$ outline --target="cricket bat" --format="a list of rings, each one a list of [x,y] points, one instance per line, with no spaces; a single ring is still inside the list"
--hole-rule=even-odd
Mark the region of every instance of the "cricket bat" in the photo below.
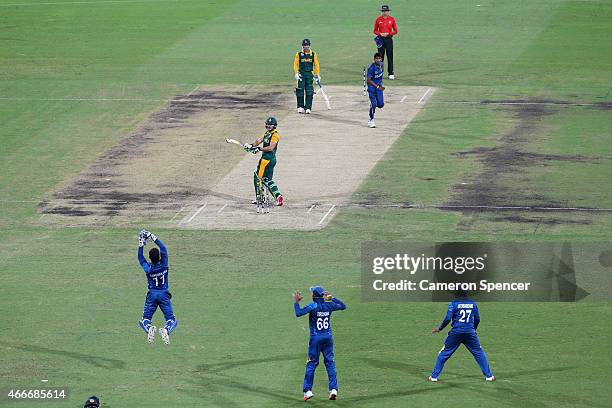
[[[322,87],[321,84],[320,80],[317,78],[316,82],[319,87],[319,91],[323,96],[327,106],[328,110],[331,110],[331,106],[329,98]]]
[[[244,144],[237,140],[229,138],[226,138],[226,142],[238,145],[242,147],[244,147]]]

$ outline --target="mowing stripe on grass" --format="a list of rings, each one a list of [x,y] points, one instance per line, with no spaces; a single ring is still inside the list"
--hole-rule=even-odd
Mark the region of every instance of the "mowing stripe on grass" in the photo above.
[[[105,4],[109,3],[116,4],[127,3],[125,4],[136,3],[147,3],[156,2],[161,3],[180,2],[185,0],[100,0],[98,1],[87,1],[65,2],[43,2],[21,3],[1,4],[0,7],[11,7],[34,6],[63,5],[92,5]]]

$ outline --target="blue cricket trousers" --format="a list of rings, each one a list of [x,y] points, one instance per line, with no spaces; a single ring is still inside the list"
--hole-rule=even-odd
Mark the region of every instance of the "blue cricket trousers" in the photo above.
[[[482,349],[478,338],[476,332],[468,333],[454,333],[451,331],[446,338],[443,349],[439,353],[431,377],[436,378],[438,377],[443,369],[444,365],[461,344],[464,344],[473,356],[480,368],[483,374],[487,377],[491,377],[492,375],[485,353]]]
[[[319,364],[319,357],[322,352],[326,368],[329,382],[329,390],[338,389],[336,365],[334,359],[334,347],[333,338],[330,334],[329,336],[311,336],[308,349],[308,361],[306,365],[306,370],[304,379],[303,390],[305,392],[309,390],[312,390],[316,368]]]
[[[143,318],[139,323],[140,326],[146,333],[151,324],[152,318],[158,307],[162,310],[166,323],[165,327],[171,335],[178,323],[175,317],[173,310],[171,299],[172,296],[168,290],[161,290],[149,289],[144,305]]]
[[[373,89],[368,89],[368,94],[370,101],[370,107],[369,114],[370,120],[374,119],[374,116],[376,108],[384,108],[384,97],[383,90]]]

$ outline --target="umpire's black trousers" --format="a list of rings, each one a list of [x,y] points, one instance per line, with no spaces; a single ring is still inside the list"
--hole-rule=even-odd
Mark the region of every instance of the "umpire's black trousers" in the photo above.
[[[382,41],[382,47],[380,47],[379,52],[382,56],[384,62],[386,53],[387,59],[387,63],[386,63],[389,75],[394,75],[393,60],[393,40],[391,36],[386,37],[381,37]]]

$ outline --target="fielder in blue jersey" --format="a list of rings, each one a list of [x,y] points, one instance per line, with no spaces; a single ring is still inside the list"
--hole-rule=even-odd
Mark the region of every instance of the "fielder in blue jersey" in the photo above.
[[[152,325],[152,318],[158,306],[161,308],[166,322],[164,327],[159,329],[159,333],[165,345],[169,344],[169,337],[175,329],[177,325],[177,321],[174,314],[171,300],[172,296],[168,289],[168,253],[166,247],[160,239],[149,231],[143,230],[139,236],[138,261],[146,274],[148,282],[148,292],[146,298],[144,307],[143,318],[139,322],[140,327],[147,333],[147,339],[149,343],[153,343],[155,338],[155,333],[156,327]],[[154,242],[159,248],[152,248],[149,252],[150,263],[146,260],[143,254],[143,249],[148,239]]]
[[[329,400],[336,400],[338,393],[337,375],[334,357],[334,345],[331,326],[331,315],[333,311],[341,310],[345,310],[346,306],[343,302],[336,298],[332,297],[331,293],[325,292],[321,286],[315,286],[310,288],[312,295],[313,302],[308,304],[304,308],[300,308],[299,303],[303,298],[299,291],[293,294],[294,306],[296,317],[300,317],[309,314],[310,337],[308,351],[308,358],[303,386],[304,400],[308,400],[313,397],[312,389],[316,367],[318,366],[320,353],[323,353],[324,361],[328,375],[329,385]]]
[[[370,100],[370,105],[368,127],[375,128],[376,126],[374,119],[376,108],[384,108],[384,96],[383,92],[385,88],[382,86],[383,74],[383,68],[382,55],[377,52],[374,56],[374,61],[367,70],[368,95]]]
[[[452,320],[452,327],[445,341],[444,346],[440,351],[437,358],[434,369],[428,379],[429,381],[436,382],[443,369],[444,365],[461,344],[464,344],[474,357],[487,381],[493,381],[497,378],[491,372],[485,352],[483,351],[476,333],[476,330],[480,322],[480,317],[477,305],[475,301],[469,299],[467,291],[460,291],[456,292],[456,300],[449,302],[447,314],[439,327],[433,329],[432,333],[440,333]]]

